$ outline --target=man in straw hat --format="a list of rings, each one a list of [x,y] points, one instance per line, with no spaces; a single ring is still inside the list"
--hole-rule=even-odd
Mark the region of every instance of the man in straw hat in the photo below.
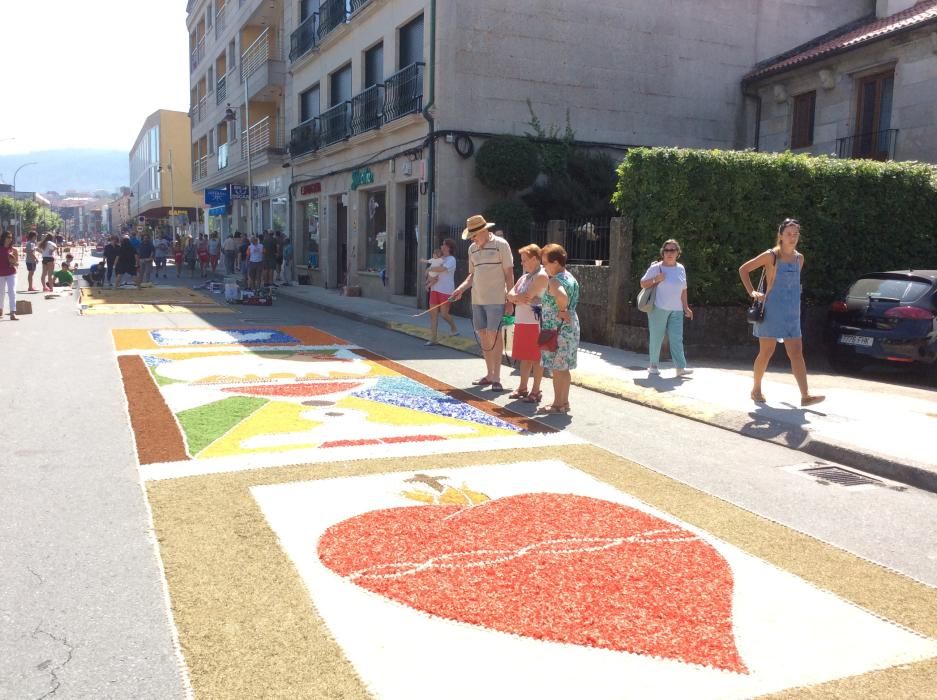
[[[506,295],[514,287],[513,257],[509,244],[502,237],[492,234],[491,230],[495,224],[487,222],[483,216],[475,215],[468,218],[462,236],[463,240],[473,240],[468,252],[469,273],[467,277],[454,291],[450,297],[451,301],[458,301],[467,289],[472,288],[472,307],[473,323],[485,358],[487,369],[486,375],[472,383],[481,386],[491,385],[492,391],[504,391],[500,381],[500,373],[503,350],[503,342],[500,330],[503,316],[511,310]]]

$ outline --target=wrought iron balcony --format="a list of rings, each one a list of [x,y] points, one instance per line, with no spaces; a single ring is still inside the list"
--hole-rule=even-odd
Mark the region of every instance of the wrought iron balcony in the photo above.
[[[423,94],[423,75],[424,63],[416,62],[402,69],[385,80],[384,87],[384,107],[383,114],[385,122],[392,121],[408,114],[420,112],[422,108]]]
[[[371,0],[351,0],[350,7],[351,13],[354,14],[363,7],[371,2]]]
[[[315,117],[300,124],[292,129],[289,149],[291,157],[295,157],[309,153],[315,152],[319,147],[319,132],[320,126],[319,117]]]
[[[204,57],[205,51],[205,38],[204,34],[198,41],[195,47],[192,49],[190,59],[190,69],[194,71],[195,69]]]
[[[352,98],[351,103],[351,134],[356,135],[371,130],[380,128],[383,116],[384,96],[384,85],[378,84],[370,87]]]
[[[344,23],[348,20],[348,9],[347,0],[324,0],[320,6],[319,11],[319,15],[318,38],[320,42],[328,34]]]
[[[291,42],[289,56],[290,61],[294,61],[316,47],[319,22],[319,13],[313,13],[302,22],[297,29],[291,33],[290,42]]]
[[[226,97],[226,76],[222,76],[217,80],[216,87],[216,104],[219,105],[225,101]]]
[[[898,129],[889,129],[876,132],[855,135],[837,140],[837,153],[840,158],[852,158],[871,159],[885,161],[894,160]]]
[[[346,139],[350,136],[350,101],[345,101],[331,108],[319,116],[320,128],[320,147],[324,147]]]

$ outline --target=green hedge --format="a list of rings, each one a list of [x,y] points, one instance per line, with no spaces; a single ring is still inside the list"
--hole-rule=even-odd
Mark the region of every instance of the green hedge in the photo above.
[[[636,281],[657,256],[660,246],[668,237],[678,239],[684,251],[681,261],[687,266],[691,299],[695,304],[724,305],[744,302],[744,293],[736,271],[741,263],[775,244],[777,225],[786,217],[796,218],[803,224],[799,248],[806,258],[803,282],[806,303],[826,303],[844,290],[857,276],[872,271],[909,268],[937,269],[937,172],[931,165],[909,162],[891,163],[789,154],[649,148],[631,149],[618,169],[618,187],[612,201],[622,215],[634,218],[633,267]]]

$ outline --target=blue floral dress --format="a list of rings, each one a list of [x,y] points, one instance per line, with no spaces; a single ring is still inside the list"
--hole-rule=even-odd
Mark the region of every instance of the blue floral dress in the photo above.
[[[793,262],[784,262],[778,259],[775,280],[766,298],[764,321],[753,325],[753,335],[760,338],[793,339],[801,337],[800,311],[801,307],[801,257],[798,253]]]
[[[568,311],[571,319],[565,323],[558,318],[558,310],[555,298],[550,294],[549,287],[543,296],[541,329],[553,329],[561,326],[558,338],[558,347],[556,352],[548,352],[541,349],[541,360],[544,368],[559,370],[571,370],[576,368],[578,347],[580,339],[580,324],[576,310],[579,299],[579,282],[565,269],[554,277],[563,287],[569,299]]]

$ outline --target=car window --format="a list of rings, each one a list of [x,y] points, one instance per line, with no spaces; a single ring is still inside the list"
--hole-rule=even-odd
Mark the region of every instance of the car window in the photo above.
[[[874,298],[879,297],[897,299],[903,302],[915,301],[928,291],[930,285],[922,281],[905,279],[873,278],[862,278],[853,284],[848,293],[849,298],[866,298],[870,296]]]

